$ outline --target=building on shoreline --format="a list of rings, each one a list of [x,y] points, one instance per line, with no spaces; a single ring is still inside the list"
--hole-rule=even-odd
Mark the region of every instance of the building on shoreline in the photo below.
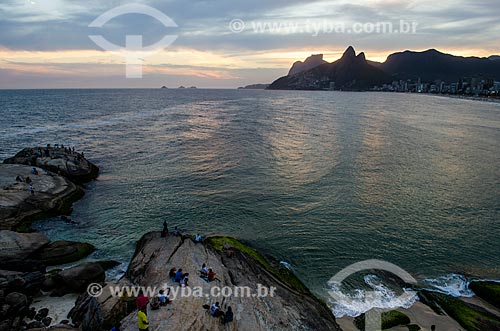
[[[442,80],[436,80],[432,82],[423,82],[419,79],[415,81],[410,79],[406,80],[393,81],[391,84],[384,84],[381,86],[375,86],[370,91],[392,92],[415,93],[445,94],[452,95],[459,95],[483,97],[500,97],[500,82],[496,81],[491,78],[487,78],[480,76],[475,76],[473,77],[465,77],[461,78],[456,82],[446,82]]]

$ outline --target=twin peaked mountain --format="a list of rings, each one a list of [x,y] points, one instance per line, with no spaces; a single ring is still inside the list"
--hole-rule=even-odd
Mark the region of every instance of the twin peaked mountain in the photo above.
[[[422,52],[416,52],[408,51],[391,54],[384,63],[374,62],[366,60],[364,53],[356,54],[353,47],[349,46],[340,59],[331,63],[324,61],[322,54],[309,56],[304,62],[299,61],[294,63],[287,76],[282,77],[273,82],[267,89],[309,90],[328,89],[355,90],[364,90],[397,80],[418,79],[429,82],[440,80],[448,82],[455,82],[464,77],[482,77],[492,79],[500,79],[500,57],[492,56],[488,58],[468,57],[460,57],[442,53],[433,49]]]

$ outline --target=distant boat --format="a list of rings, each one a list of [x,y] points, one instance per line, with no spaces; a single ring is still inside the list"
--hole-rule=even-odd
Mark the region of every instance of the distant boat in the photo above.
[[[181,85],[182,86],[177,87],[180,89],[185,89],[185,87]]]
[[[194,86],[189,87],[192,89],[196,89],[198,87]]]

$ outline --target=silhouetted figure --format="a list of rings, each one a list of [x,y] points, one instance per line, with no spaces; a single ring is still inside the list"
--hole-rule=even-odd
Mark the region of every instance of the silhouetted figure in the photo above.
[[[163,223],[163,229],[161,235],[161,237],[166,237],[169,233],[168,228],[168,224],[165,220]]]
[[[174,267],[170,269],[169,274],[169,278],[170,278],[174,281],[175,281],[176,273],[177,269]]]
[[[435,331],[436,329],[435,325],[432,325],[431,327],[431,331]]]
[[[231,306],[228,306],[227,310],[222,317],[222,323],[225,324],[233,321],[234,317]]]

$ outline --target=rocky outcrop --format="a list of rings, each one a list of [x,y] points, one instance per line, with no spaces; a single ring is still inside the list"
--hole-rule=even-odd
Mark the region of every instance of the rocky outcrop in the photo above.
[[[46,216],[64,214],[71,212],[71,204],[83,196],[83,192],[80,187],[63,177],[52,173],[47,173],[40,168],[36,168],[39,175],[32,174],[32,167],[23,165],[9,164],[0,164],[0,229],[15,230],[21,228],[33,220],[39,218]],[[30,177],[32,186],[34,190],[32,194],[29,189],[29,183],[25,182],[27,177]]]
[[[418,293],[420,300],[434,310],[437,314],[447,314],[461,325],[466,330],[474,331],[493,330],[500,330],[500,317],[485,309],[483,307],[465,302],[457,298],[440,293],[423,290]]]
[[[36,252],[49,243],[49,239],[45,235],[38,233],[19,233],[8,230],[0,230],[0,260],[8,260],[16,258],[19,259],[25,259]]]
[[[135,298],[131,297],[120,297],[111,295],[110,286],[117,286],[132,285],[123,280],[119,283],[106,283],[103,288],[102,295],[95,297],[88,296],[88,293],[83,293],[77,300],[74,307],[70,312],[68,316],[75,325],[79,326],[81,330],[97,330],[102,329],[109,330],[125,317],[136,309]]]
[[[24,148],[13,157],[3,161],[7,164],[20,164],[39,167],[43,169],[63,176],[76,183],[85,183],[98,177],[99,172],[99,168],[85,158],[83,154],[75,152],[68,148],[49,147]]]
[[[105,280],[105,271],[99,263],[95,262],[86,262],[74,267],[63,270],[57,273],[54,278],[58,284],[59,290],[57,294],[62,295],[68,293],[76,292],[77,293],[85,291],[90,283],[103,283]]]
[[[145,234],[139,242],[134,256],[127,272],[126,279],[134,284],[159,289],[169,287],[178,292],[180,286],[169,279],[168,272],[171,267],[180,267],[189,274],[189,288],[202,290],[203,295],[178,295],[168,307],[148,311],[151,329],[172,330],[314,330],[340,330],[329,308],[313,296],[308,291],[296,278],[275,268],[257,252],[233,239],[216,238],[201,244],[194,243],[191,239],[172,236],[163,239],[159,232]],[[220,301],[223,311],[231,305],[235,316],[233,322],[223,325],[218,318],[212,317],[202,306]],[[236,290],[236,286],[247,289],[249,295],[211,296],[211,290],[214,286]],[[199,277],[199,271],[203,262],[215,270],[218,280],[210,283]],[[137,330],[137,314],[135,310],[122,320],[122,330]],[[265,288],[274,293],[257,297],[259,288]],[[90,310],[96,306],[88,305]],[[94,311],[94,316],[101,316]]]
[[[92,244],[78,242],[68,241],[56,241],[48,244],[42,248],[35,254],[31,257],[36,260],[40,260],[44,264],[48,266],[59,265],[74,262],[79,260],[87,256],[96,250]]]
[[[498,309],[500,309],[500,283],[496,282],[488,281],[474,281],[470,283],[469,288],[477,295],[487,302],[492,305]]]

